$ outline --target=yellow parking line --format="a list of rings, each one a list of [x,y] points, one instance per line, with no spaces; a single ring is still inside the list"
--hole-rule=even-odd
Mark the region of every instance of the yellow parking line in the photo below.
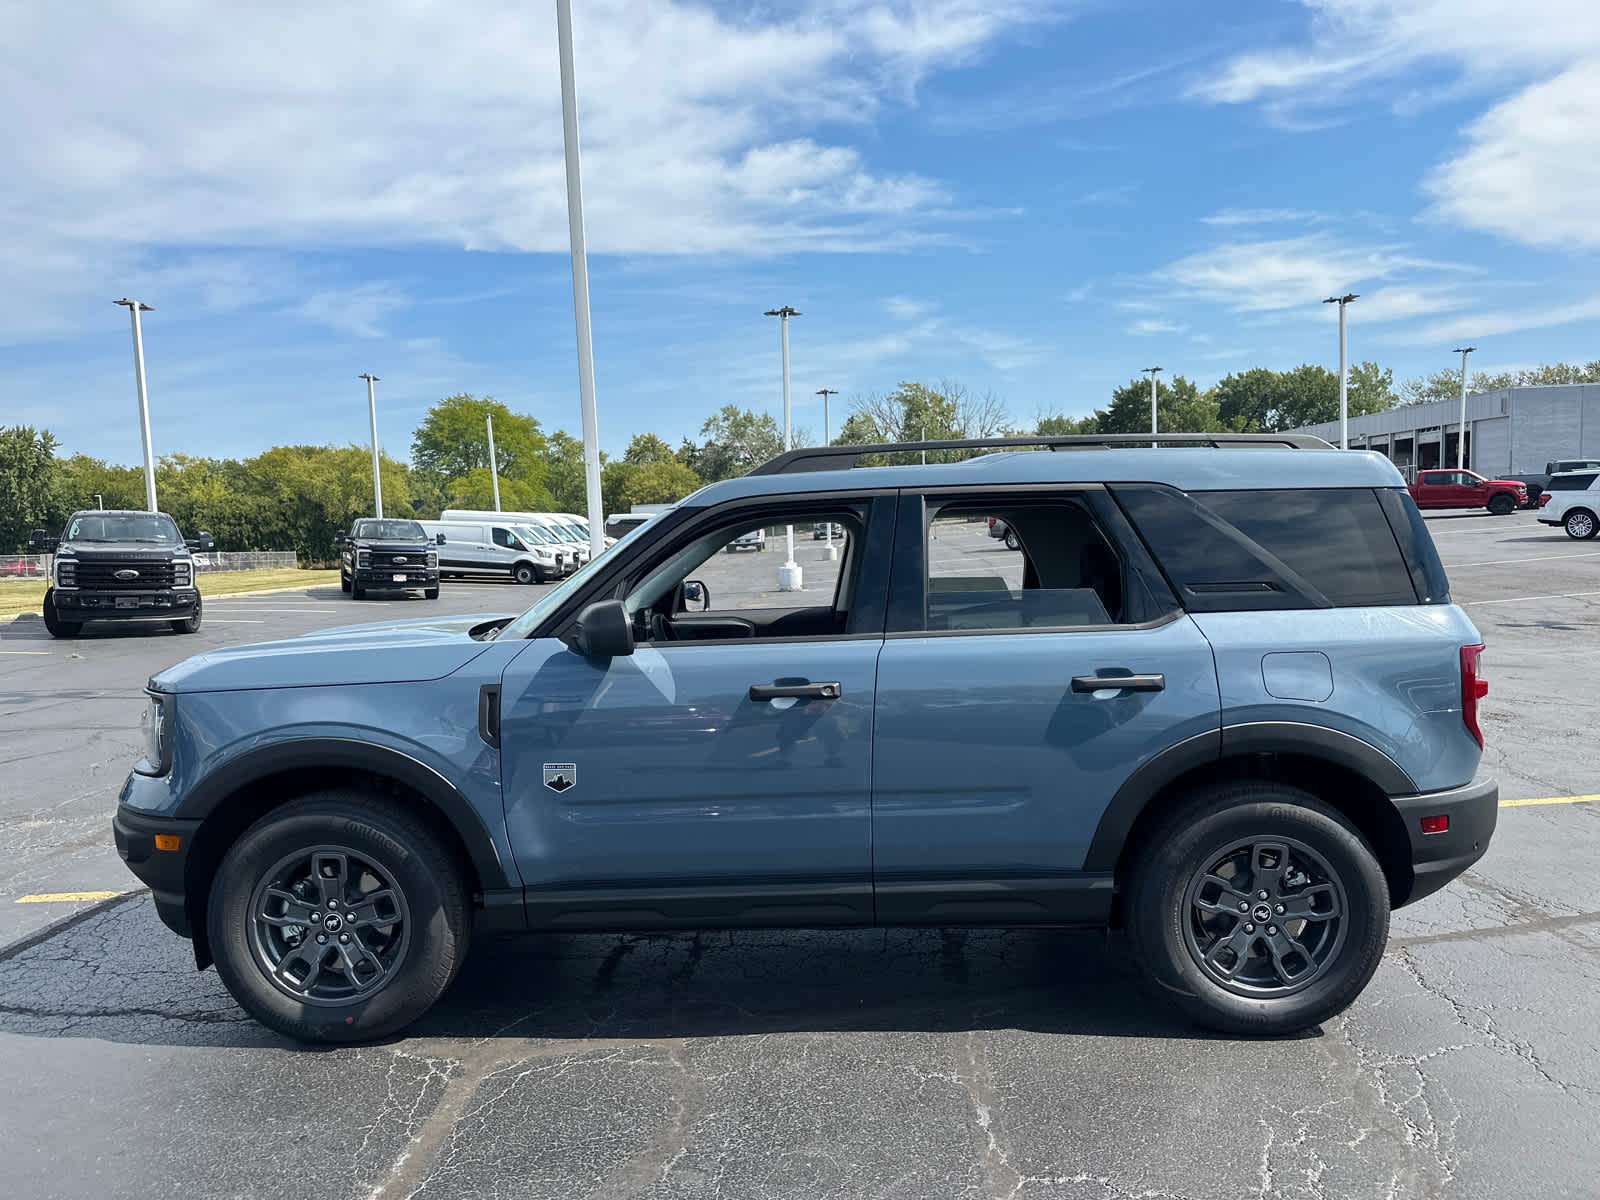
[[[19,897],[15,903],[46,903],[96,901],[111,899],[123,894],[115,891],[82,891],[58,893],[34,894]]]
[[[39,656],[48,656],[51,652],[43,651],[24,651],[0,650],[0,655]]]
[[[1600,794],[1591,794],[1560,797],[1520,799],[1500,801],[1499,807],[1509,807],[1600,802]]]

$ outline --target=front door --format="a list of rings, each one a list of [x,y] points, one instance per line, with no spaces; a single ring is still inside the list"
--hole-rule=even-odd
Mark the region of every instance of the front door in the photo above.
[[[508,667],[502,680],[501,735],[506,818],[533,925],[558,928],[864,924],[871,921],[871,728],[882,626],[882,570],[869,570],[863,548],[870,505],[863,503],[795,515],[795,526],[830,517],[846,528],[836,560],[808,540],[795,548],[804,588],[783,593],[774,557],[726,554],[725,546],[763,517],[711,518],[670,538],[617,587],[634,621],[637,646],[631,655],[589,660],[554,639],[530,648]]]
[[[1210,645],[1181,611],[1120,515],[1099,490],[1053,492],[929,495],[921,512],[901,510],[889,633],[879,664],[874,747],[874,868],[878,919],[885,922],[1100,921],[1110,908],[1110,872],[1090,872],[1087,858],[1100,821],[1117,790],[1137,766],[1167,747],[1220,729],[1220,700]],[[1020,548],[988,537],[982,517],[1004,519]]]

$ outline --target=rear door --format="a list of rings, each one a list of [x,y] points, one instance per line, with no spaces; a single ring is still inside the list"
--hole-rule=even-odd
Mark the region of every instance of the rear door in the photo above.
[[[1419,508],[1440,508],[1453,506],[1456,502],[1457,472],[1442,470],[1419,471],[1416,493],[1416,502]]]
[[[1219,738],[1219,692],[1210,647],[1191,619],[1183,614],[1126,521],[1101,488],[936,491],[902,498],[890,599],[889,632],[879,661],[873,771],[873,868],[879,922],[1103,921],[1111,902],[1111,864],[1091,857],[1096,832],[1114,797],[1135,767],[1174,744]],[[989,536],[985,517],[1001,518],[1017,536],[1019,550]]]

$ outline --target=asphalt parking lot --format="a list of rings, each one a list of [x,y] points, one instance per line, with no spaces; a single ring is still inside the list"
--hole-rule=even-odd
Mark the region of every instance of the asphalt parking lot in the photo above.
[[[249,1021],[158,921],[110,846],[109,813],[136,748],[142,683],[151,673],[204,648],[407,614],[512,612],[543,589],[447,583],[440,600],[355,604],[331,588],[209,601],[203,631],[50,640],[36,618],[0,626],[0,820],[13,862],[0,889],[0,1141],[6,1197],[280,1196],[363,1197],[795,1196],[1150,1197],[1583,1197],[1600,1195],[1600,903],[1600,796],[1600,761],[1593,747],[1600,714],[1600,542],[1574,542],[1522,515],[1472,514],[1429,517],[1455,592],[1487,640],[1486,772],[1502,784],[1505,807],[1488,857],[1444,891],[1396,914],[1389,952],[1372,985],[1346,1015],[1298,1039],[1248,1043],[1200,1034],[1147,992],[1115,937],[1068,931],[901,931],[549,937],[480,942],[454,987],[410,1036],[363,1048],[308,1052]],[[717,571],[777,573],[782,539],[761,555],[718,556]],[[798,540],[808,579],[822,579],[819,545]],[[112,900],[23,898],[108,893]]]

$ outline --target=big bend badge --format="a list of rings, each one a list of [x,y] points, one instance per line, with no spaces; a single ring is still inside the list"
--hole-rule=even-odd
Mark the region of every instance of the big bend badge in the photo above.
[[[544,763],[543,768],[543,783],[547,788],[558,793],[563,793],[576,785],[576,765],[571,763]]]

